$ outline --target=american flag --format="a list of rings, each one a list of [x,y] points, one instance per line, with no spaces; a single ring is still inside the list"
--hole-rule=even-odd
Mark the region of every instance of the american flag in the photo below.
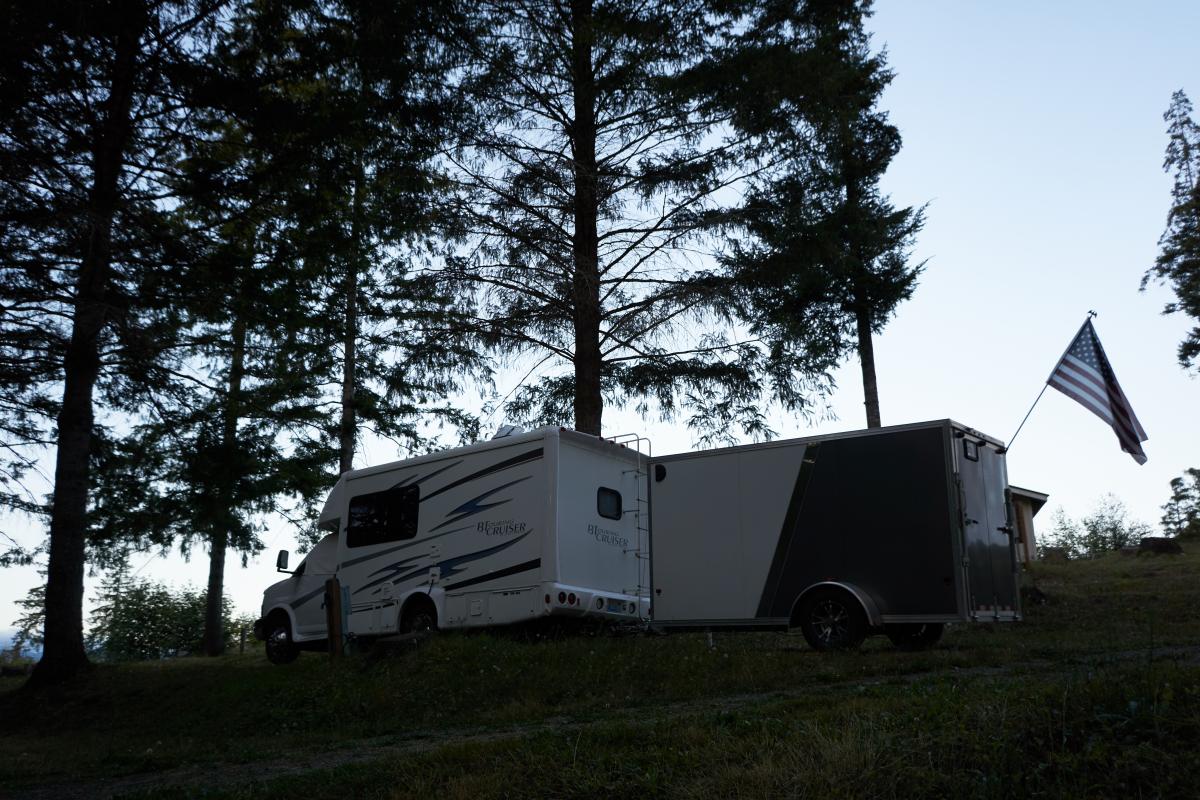
[[[1114,374],[1089,317],[1046,382],[1077,401],[1109,424],[1117,436],[1122,450],[1128,453],[1141,465],[1148,460],[1140,444],[1148,438],[1136,417]]]

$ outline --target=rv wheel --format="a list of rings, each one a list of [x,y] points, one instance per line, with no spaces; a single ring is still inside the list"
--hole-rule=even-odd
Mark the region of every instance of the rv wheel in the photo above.
[[[268,629],[265,645],[266,654],[269,661],[274,664],[281,665],[290,663],[298,657],[300,651],[291,638],[289,627],[286,622],[275,622]]]
[[[842,650],[857,648],[866,636],[868,627],[866,616],[857,600],[845,592],[837,589],[821,589],[815,591],[803,600],[799,610],[798,623],[807,642],[818,651]]]
[[[437,627],[436,616],[436,610],[430,601],[413,600],[405,608],[401,620],[400,633],[430,633],[436,631]]]
[[[896,624],[886,625],[884,631],[893,644],[900,650],[909,651],[925,650],[933,645],[940,639],[944,629],[944,625],[940,623],[915,623],[913,624]]]

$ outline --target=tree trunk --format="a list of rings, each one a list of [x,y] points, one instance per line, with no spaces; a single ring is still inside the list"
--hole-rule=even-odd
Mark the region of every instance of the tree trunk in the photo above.
[[[592,0],[572,0],[573,37],[572,42],[574,105],[574,124],[570,135],[574,154],[574,225],[573,248],[574,273],[573,290],[575,347],[574,355],[575,385],[574,409],[576,430],[601,436],[603,411],[600,336],[601,317],[597,225],[598,208],[596,162],[595,82],[592,60]]]
[[[29,682],[34,686],[65,682],[89,666],[83,643],[82,622],[83,581],[90,472],[90,446],[93,428],[93,392],[100,370],[99,339],[106,320],[106,295],[112,260],[112,228],[119,196],[119,178],[131,131],[130,116],[141,36],[146,26],[145,9],[138,7],[125,18],[116,38],[110,90],[99,129],[93,131],[93,182],[89,199],[86,249],[81,255],[70,338],[64,358],[63,404],[59,412],[54,491],[51,507],[50,541],[43,654]]]
[[[869,313],[865,305],[860,303],[856,305],[857,347],[862,373],[864,396],[868,428],[879,428],[881,424],[878,391],[873,349],[872,333]]]
[[[353,190],[351,232],[352,240],[351,257],[346,266],[343,289],[346,304],[344,321],[343,358],[343,368],[341,394],[341,416],[339,428],[339,445],[340,449],[339,474],[352,470],[357,424],[355,397],[357,343],[359,332],[358,309],[358,284],[362,258],[363,214],[363,196],[365,175],[359,159]]]
[[[235,482],[238,478],[231,468],[227,473],[213,478],[222,481],[223,508],[218,509],[211,538],[210,563],[206,601],[204,636],[204,650],[208,656],[221,656],[225,648],[223,609],[223,576],[229,537],[229,526],[234,523]],[[226,454],[225,462],[231,465],[237,463],[237,429],[241,414],[241,397],[244,374],[247,331],[244,312],[238,291],[231,336],[232,350],[229,376],[222,422],[222,451]]]

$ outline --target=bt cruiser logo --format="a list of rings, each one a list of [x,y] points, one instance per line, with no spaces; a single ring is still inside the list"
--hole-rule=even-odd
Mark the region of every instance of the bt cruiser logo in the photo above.
[[[527,527],[525,522],[508,519],[507,520],[491,521],[485,521],[477,523],[477,532],[483,533],[486,536],[507,536],[520,534],[525,532]]]
[[[610,545],[615,547],[628,548],[628,539],[622,536],[619,532],[604,528],[595,524],[588,524],[588,534],[592,536],[597,542]]]

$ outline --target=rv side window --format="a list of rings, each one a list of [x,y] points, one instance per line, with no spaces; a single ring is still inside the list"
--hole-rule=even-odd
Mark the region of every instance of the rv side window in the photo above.
[[[351,548],[414,538],[416,535],[420,494],[418,486],[408,486],[357,496],[350,500],[347,530],[347,546]]]
[[[622,514],[622,499],[620,493],[608,488],[602,487],[598,489],[597,498],[597,509],[600,516],[607,518],[616,520],[621,518]]]

